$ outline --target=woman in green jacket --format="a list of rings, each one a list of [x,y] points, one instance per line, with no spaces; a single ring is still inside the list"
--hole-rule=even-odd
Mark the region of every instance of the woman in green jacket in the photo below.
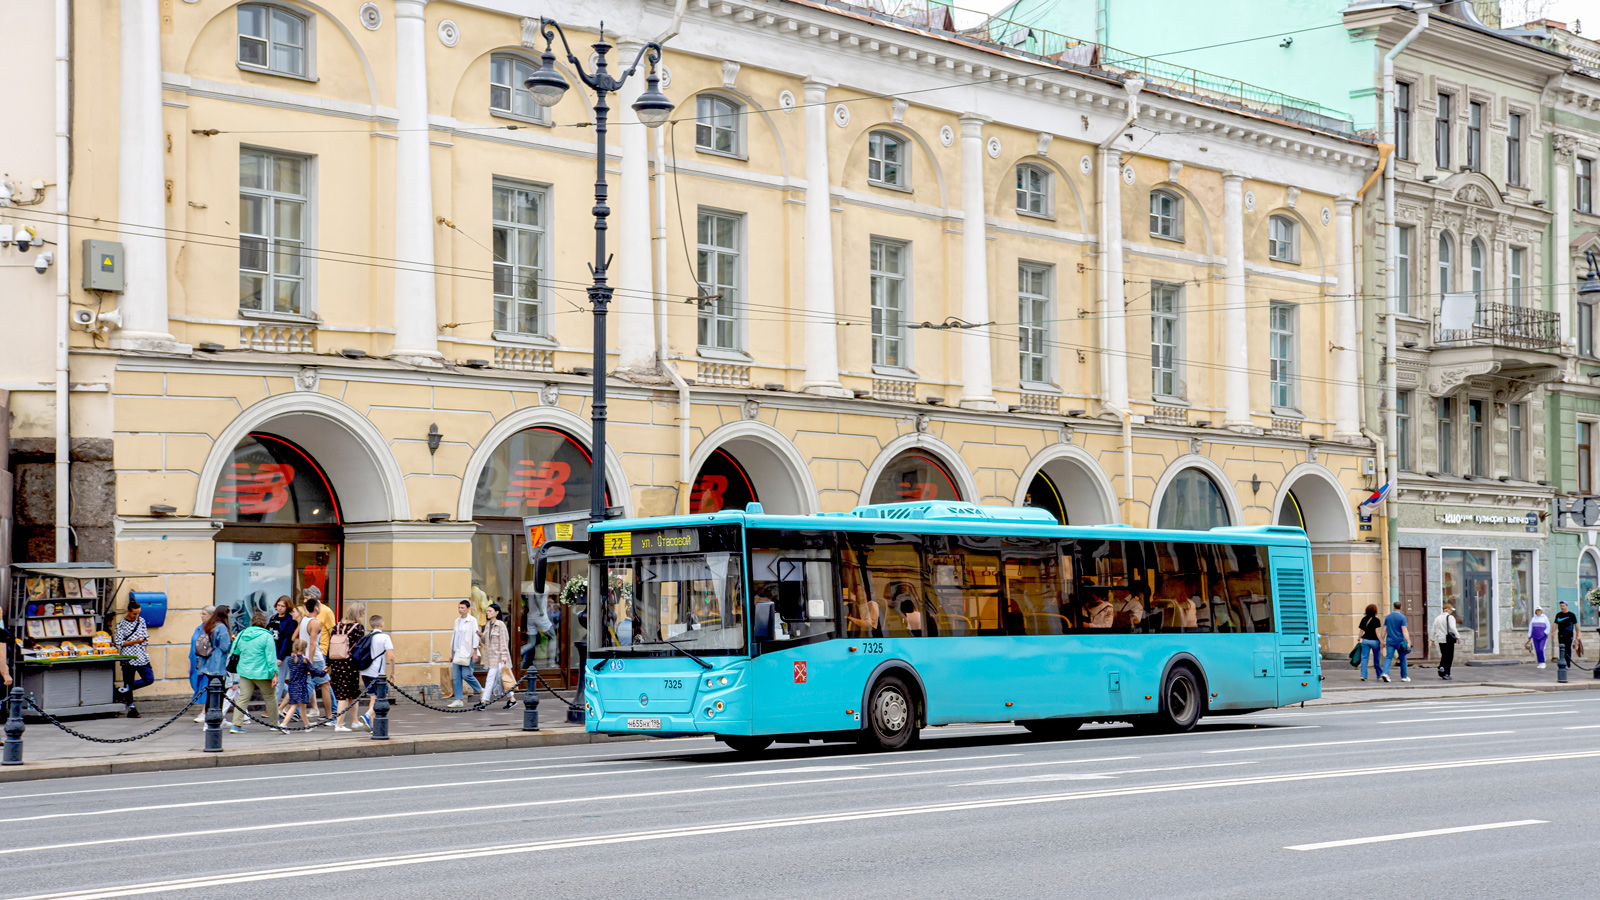
[[[234,639],[231,648],[231,655],[237,658],[236,670],[239,680],[239,695],[235,707],[231,729],[231,733],[244,733],[244,710],[259,691],[267,708],[266,720],[272,722],[278,721],[277,706],[274,683],[278,668],[275,635],[265,627],[268,619],[264,610],[252,613],[251,624]]]

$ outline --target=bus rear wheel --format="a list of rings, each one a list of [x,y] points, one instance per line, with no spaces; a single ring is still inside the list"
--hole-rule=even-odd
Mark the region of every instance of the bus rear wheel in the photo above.
[[[752,755],[762,752],[774,742],[771,737],[735,735],[724,735],[717,738],[731,750],[742,755]]]
[[[1082,719],[1046,719],[1040,720],[1023,721],[1018,723],[1033,735],[1045,738],[1061,738],[1078,731],[1083,723]]]
[[[1192,730],[1201,718],[1204,704],[1199,679],[1191,668],[1181,665],[1174,668],[1168,675],[1162,690],[1160,712],[1154,717],[1156,729],[1168,733],[1180,733]]]
[[[873,689],[867,706],[868,718],[865,741],[882,750],[900,750],[909,747],[917,738],[917,708],[914,694],[903,679],[895,675],[887,675],[878,681]]]

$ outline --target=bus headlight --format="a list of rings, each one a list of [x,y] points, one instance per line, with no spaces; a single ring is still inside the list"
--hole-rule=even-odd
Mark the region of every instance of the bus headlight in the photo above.
[[[704,710],[704,714],[706,718],[714,718],[715,713],[713,712],[712,708],[708,707]]]
[[[721,676],[719,680],[719,685],[725,686],[729,683],[729,679],[725,676]],[[708,681],[708,687],[709,685],[709,679]]]
[[[711,678],[707,678],[705,683],[707,688],[714,687],[714,680]],[[725,678],[724,681],[725,684]]]

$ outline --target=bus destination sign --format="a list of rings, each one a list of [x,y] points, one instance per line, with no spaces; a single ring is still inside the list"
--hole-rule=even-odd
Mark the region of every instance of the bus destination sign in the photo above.
[[[699,531],[692,529],[656,529],[658,530],[612,532],[602,535],[604,542],[604,555],[608,557],[635,555],[652,555],[700,552]]]

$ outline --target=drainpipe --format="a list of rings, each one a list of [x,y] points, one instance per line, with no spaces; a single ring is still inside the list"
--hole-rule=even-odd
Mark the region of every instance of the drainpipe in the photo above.
[[[70,290],[69,272],[70,248],[68,225],[68,192],[70,137],[70,46],[71,0],[56,0],[55,32],[56,150],[56,246],[57,261],[55,398],[56,402],[55,455],[55,560],[59,563],[70,562],[70,425],[69,380]]]
[[[1384,362],[1386,418],[1385,431],[1391,436],[1397,433],[1397,375],[1395,318],[1398,314],[1397,292],[1394,281],[1397,264],[1398,230],[1395,219],[1395,182],[1394,165],[1388,165],[1384,175],[1386,244],[1385,256],[1386,280],[1385,351]],[[1385,506],[1387,550],[1385,557],[1389,576],[1386,581],[1391,605],[1399,599],[1398,570],[1399,535],[1398,508],[1398,448],[1392,443],[1387,445],[1386,466],[1387,480],[1391,487]],[[1383,125],[1383,142],[1392,145],[1396,142],[1394,61],[1418,35],[1428,27],[1430,19],[1428,9],[1419,10],[1417,24],[1384,56],[1382,64],[1383,106],[1380,114]]]
[[[655,226],[652,242],[654,246],[654,286],[656,354],[658,367],[672,382],[678,393],[678,461],[677,512],[685,514],[689,512],[690,496],[693,473],[688,471],[691,453],[690,394],[689,385],[669,360],[668,314],[666,290],[667,276],[667,246],[665,148],[665,128],[653,129],[655,136]],[[677,0],[672,19],[668,27],[653,40],[662,44],[679,33],[688,0]]]
[[[1119,190],[1116,180],[1120,178],[1120,164],[1117,172],[1111,171],[1108,151],[1139,115],[1138,96],[1146,82],[1136,76],[1124,83],[1128,107],[1126,118],[1096,147],[1100,177],[1095,181],[1098,188],[1099,235],[1101,264],[1099,268],[1101,375],[1102,408],[1118,416],[1122,423],[1123,497],[1119,517],[1125,524],[1131,511],[1133,497],[1133,447],[1131,413],[1127,405],[1126,376],[1127,366],[1125,352],[1113,353],[1119,347],[1125,351],[1125,309],[1122,301],[1121,227],[1120,210],[1114,222],[1108,210],[1109,192]],[[1113,328],[1123,328],[1122,340],[1112,341]],[[1115,370],[1116,365],[1121,367],[1120,377]]]

